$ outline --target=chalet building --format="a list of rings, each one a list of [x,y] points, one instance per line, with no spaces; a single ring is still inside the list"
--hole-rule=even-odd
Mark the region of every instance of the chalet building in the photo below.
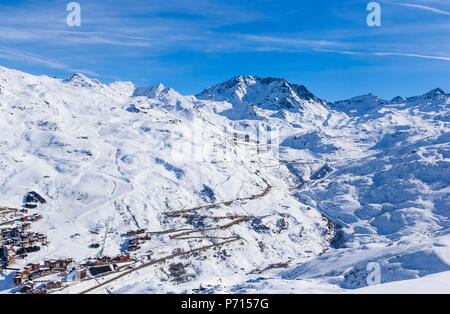
[[[146,230],[144,229],[138,229],[140,230],[133,231],[129,231],[128,230],[127,235],[131,237],[132,236],[134,236],[146,233]]]
[[[55,268],[56,266],[56,261],[54,260],[45,259],[44,261],[44,265],[50,269]]]
[[[87,278],[87,268],[77,268],[75,271],[75,279],[78,280],[82,280],[86,278]]]
[[[49,290],[61,288],[62,286],[62,282],[60,281],[51,281],[45,284],[45,289]]]
[[[40,269],[40,273],[41,277],[44,276],[48,275],[52,273],[52,271],[49,267],[43,266],[41,266]]]
[[[28,265],[24,267],[24,271],[29,272],[27,273],[31,273],[33,270],[33,264],[28,264]]]
[[[44,260],[44,265],[50,269],[57,268],[65,270],[72,269],[75,265],[74,259],[68,259],[50,260],[48,259]]]
[[[116,257],[111,260],[112,263],[120,263],[129,262],[131,260],[131,256],[128,254],[126,255],[121,255]]]
[[[57,261],[57,267],[66,270],[71,269],[75,267],[75,263],[73,259],[61,259]]]
[[[35,264],[31,263],[27,265],[24,269],[25,270],[30,271],[28,272],[39,271],[40,269],[40,264]]]
[[[33,282],[29,281],[25,283],[24,284],[24,285],[20,290],[21,293],[31,293],[32,289],[33,291],[34,286]]]
[[[24,271],[20,272],[16,272],[14,276],[13,281],[15,286],[19,286],[25,281],[29,279],[29,275],[28,272]]]
[[[99,259],[99,260],[102,264],[111,263],[112,258],[110,257],[104,256]]]
[[[101,257],[103,258],[92,259],[94,260],[88,260],[85,264],[85,266],[95,266],[107,264],[111,263],[111,259],[109,258]]]

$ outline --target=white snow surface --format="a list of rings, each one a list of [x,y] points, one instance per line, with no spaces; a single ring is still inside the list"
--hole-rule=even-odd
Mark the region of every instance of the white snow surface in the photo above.
[[[180,252],[220,243],[222,238],[234,237],[239,240],[189,255],[172,258],[138,270],[91,291],[98,293],[339,293],[351,291],[365,293],[417,292],[413,285],[430,287],[428,291],[449,292],[448,279],[450,268],[450,96],[438,88],[422,96],[384,100],[370,94],[335,103],[326,103],[301,86],[279,79],[251,77],[239,77],[207,89],[197,96],[185,96],[162,85],[141,89],[130,82],[103,83],[79,73],[66,80],[31,75],[0,66],[0,206],[20,208],[27,192],[36,191],[46,199],[35,211],[45,218],[34,224],[31,230],[48,234],[50,245],[18,262],[19,267],[48,258],[72,257],[79,262],[98,255],[100,249],[88,248],[91,243],[104,243],[101,253],[112,257],[125,251],[125,232],[142,228],[152,232],[198,228],[197,238],[175,239],[168,234],[156,235],[133,256],[154,260]],[[373,261],[381,266],[381,285],[367,287],[367,265]],[[192,211],[205,218],[170,217],[164,213],[189,209],[210,204],[218,206]],[[6,293],[12,290],[12,272],[4,272],[0,277],[0,291]],[[213,220],[212,217],[246,216],[251,218],[223,229],[209,229],[229,223],[232,219]],[[79,293],[94,285],[81,282],[66,288],[61,293]],[[261,130],[269,130],[275,135],[270,142],[257,137]],[[170,269],[177,263],[182,270],[177,276]],[[98,280],[107,281],[114,274]]]

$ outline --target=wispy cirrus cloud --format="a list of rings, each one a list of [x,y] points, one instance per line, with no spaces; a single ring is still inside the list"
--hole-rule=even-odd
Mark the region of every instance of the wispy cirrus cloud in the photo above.
[[[342,41],[319,39],[300,39],[301,35],[292,37],[281,37],[265,35],[236,34],[235,37],[239,37],[246,40],[249,45],[259,50],[285,52],[305,52],[312,51],[334,53],[349,55],[363,55],[386,56],[410,57],[435,60],[450,61],[450,56],[445,56],[445,52],[440,55],[433,55],[421,53],[407,52],[395,52],[371,50],[354,50],[363,47],[367,47],[367,43],[359,41]],[[388,49],[397,48],[399,47],[388,43],[381,43],[383,44],[373,45],[373,48]]]
[[[72,29],[66,26],[65,19],[67,13],[64,6],[57,5],[58,1],[51,1],[52,4],[44,6],[35,4],[24,8],[20,7],[0,6],[0,39],[12,42],[35,42],[44,40],[48,45],[97,44],[122,46],[151,47],[156,43],[160,46],[166,46],[184,41],[201,42],[206,39],[210,40],[218,28],[239,23],[248,23],[256,20],[271,19],[261,13],[242,6],[239,1],[222,2],[218,1],[194,0],[183,1],[173,0],[142,2],[132,5],[120,0],[110,0],[106,6],[103,2],[96,2],[82,3],[82,27]]]
[[[440,56],[420,55],[422,54],[407,53],[387,52],[375,52],[374,55],[385,56],[398,56],[411,57],[427,59],[441,60],[450,61],[450,57]]]
[[[426,59],[428,59],[450,61],[450,57],[444,56],[426,55],[413,53],[399,52],[374,52],[352,51],[346,50],[324,49],[316,49],[319,51],[326,52],[343,54],[352,55],[364,55],[387,56],[395,56],[410,57]]]
[[[450,11],[448,11],[441,9],[422,4],[414,3],[396,2],[384,0],[381,0],[381,2],[389,4],[401,6],[406,7],[414,8],[424,10],[432,12],[439,14],[446,15],[450,16]]]
[[[292,36],[292,34],[289,38],[283,37],[279,37],[264,35],[242,34],[237,34],[236,36],[254,43],[272,44],[272,45],[298,47],[310,48],[317,47],[330,46],[334,46],[341,45],[340,42],[324,39],[302,39],[301,36]]]
[[[367,36],[367,30],[335,29],[337,36],[329,37],[329,31],[320,31],[308,36],[288,31],[285,33],[275,32],[271,34],[221,31],[229,26],[252,23],[268,22],[277,19],[253,8],[246,7],[238,1],[226,2],[198,0],[179,1],[175,0],[141,2],[137,5],[124,6],[124,1],[111,0],[108,5],[98,2],[93,2],[82,5],[82,14],[83,27],[71,29],[66,26],[64,21],[66,14],[65,7],[54,1],[52,5],[43,6],[37,5],[26,8],[2,7],[0,11],[0,39],[3,43],[45,45],[49,47],[73,47],[78,50],[85,46],[98,47],[137,48],[133,52],[145,55],[160,55],[171,51],[184,49],[204,52],[219,51],[304,51],[319,48],[351,50],[363,45],[358,37]],[[380,0],[386,3],[427,9],[444,14],[450,14],[449,12],[418,4]],[[400,27],[391,27],[377,32],[394,33]],[[389,49],[392,42],[385,40],[377,44]],[[416,55],[428,55],[427,53],[416,51]],[[404,26],[403,32],[410,30]]]
[[[52,59],[38,55],[33,53],[29,53],[15,49],[7,48],[9,47],[0,46],[0,59],[21,61],[34,64],[38,64],[54,69],[72,72],[82,72],[88,75],[94,76],[98,76],[98,74],[92,71],[84,69],[77,69],[70,66],[57,60]]]

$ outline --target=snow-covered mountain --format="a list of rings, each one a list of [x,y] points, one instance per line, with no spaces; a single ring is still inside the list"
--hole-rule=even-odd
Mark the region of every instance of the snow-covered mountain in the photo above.
[[[228,81],[208,88],[196,96],[198,99],[216,101],[226,101],[232,104],[234,107],[222,113],[229,118],[237,120],[242,119],[262,118],[266,116],[262,112],[269,112],[274,116],[278,115],[283,116],[288,113],[295,114],[299,114],[314,119],[320,118],[327,115],[328,111],[325,101],[321,100],[313,94],[302,85],[291,84],[284,79],[270,78],[264,78],[249,76],[239,76]]]
[[[46,202],[33,202],[31,213],[42,215],[43,219],[32,224],[32,230],[48,235],[49,245],[17,262],[18,268],[50,258],[73,258],[79,263],[96,256],[114,256],[126,252],[132,244],[126,235],[129,230],[146,229],[150,237],[131,253],[140,270],[119,269],[99,279],[67,284],[60,292],[215,292],[297,292],[289,287],[304,285],[316,292],[344,291],[366,286],[367,264],[374,262],[381,266],[381,282],[410,279],[450,270],[449,106],[450,96],[438,89],[417,97],[397,97],[390,102],[368,95],[330,104],[312,94],[303,86],[272,78],[238,77],[209,88],[196,96],[185,96],[161,85],[141,89],[130,82],[114,82],[107,85],[78,73],[66,80],[35,76],[0,67],[0,206],[21,208],[28,192],[37,192]],[[0,279],[0,290],[15,291],[12,284],[13,272],[5,271]]]

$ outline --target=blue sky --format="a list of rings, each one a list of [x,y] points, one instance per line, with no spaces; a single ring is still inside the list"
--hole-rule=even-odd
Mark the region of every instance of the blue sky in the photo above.
[[[409,96],[424,93],[438,86],[450,93],[450,0],[379,0],[382,16],[382,27],[368,27],[366,21],[368,0],[299,0],[293,1],[241,0],[80,0],[82,27],[70,27],[66,25],[66,7],[69,1],[0,0],[0,64],[35,74],[66,77],[75,72],[81,72],[105,82],[116,80],[130,80],[141,86],[155,85],[160,82],[185,94],[194,94],[209,86],[239,75],[283,77],[292,82],[304,84],[318,96],[328,100],[338,100],[371,92],[384,98],[391,98],[398,95]]]

